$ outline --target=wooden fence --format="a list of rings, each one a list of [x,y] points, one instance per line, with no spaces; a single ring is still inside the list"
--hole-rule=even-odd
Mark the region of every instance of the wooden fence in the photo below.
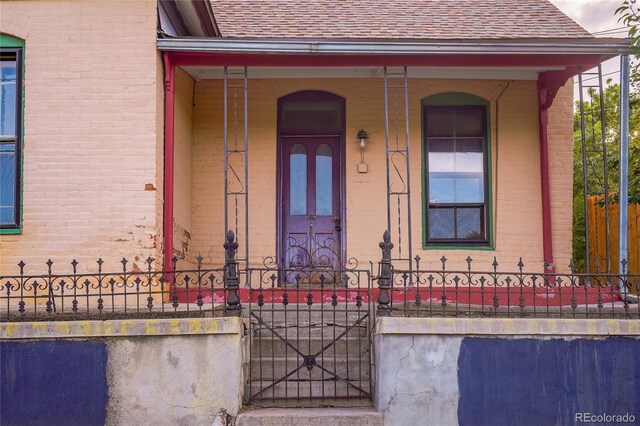
[[[618,273],[619,257],[618,249],[619,235],[619,204],[609,204],[609,210],[610,226],[609,239],[611,256],[610,261],[610,271],[607,271],[608,267],[606,260],[606,242],[607,238],[605,209],[602,200],[603,196],[591,196],[588,200],[588,218],[590,251],[590,263],[591,271]],[[627,271],[632,274],[640,274],[640,204],[630,204],[628,208],[628,250],[629,254]]]

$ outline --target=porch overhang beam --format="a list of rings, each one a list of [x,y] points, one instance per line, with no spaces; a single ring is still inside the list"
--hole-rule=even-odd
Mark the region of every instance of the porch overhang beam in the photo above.
[[[424,56],[385,56],[377,55],[369,56],[341,55],[261,55],[239,54],[216,54],[196,52],[165,52],[170,55],[172,62],[178,66],[243,66],[256,67],[260,66],[269,67],[366,67],[372,66],[379,67],[399,67],[403,66],[416,67],[464,67],[471,68],[494,67],[534,67],[552,69],[559,67],[581,66],[586,63],[601,63],[610,58],[609,56],[596,55],[578,56],[521,56],[490,55],[480,56],[476,55]]]

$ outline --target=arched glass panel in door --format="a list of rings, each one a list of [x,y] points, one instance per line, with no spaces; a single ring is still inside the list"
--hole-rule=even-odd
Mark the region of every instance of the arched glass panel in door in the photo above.
[[[333,215],[333,179],[332,175],[333,163],[333,157],[332,148],[327,144],[320,144],[316,150],[316,171],[315,182],[316,186],[315,190],[316,200],[316,215],[320,216]]]
[[[305,146],[301,144],[296,144],[291,147],[289,159],[290,159],[290,198],[289,202],[290,210],[290,215],[307,215],[307,151]]]

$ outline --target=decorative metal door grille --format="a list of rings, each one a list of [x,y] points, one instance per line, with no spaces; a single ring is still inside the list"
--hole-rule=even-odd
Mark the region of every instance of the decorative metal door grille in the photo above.
[[[357,404],[358,400],[368,402],[371,397],[371,366],[370,347],[371,313],[371,271],[360,270],[272,269],[249,269],[251,281],[249,314],[251,322],[250,359],[250,378],[245,395],[249,403],[266,405],[288,403],[292,405],[318,405],[340,400],[349,400],[348,405]],[[293,276],[293,283],[288,280]]]

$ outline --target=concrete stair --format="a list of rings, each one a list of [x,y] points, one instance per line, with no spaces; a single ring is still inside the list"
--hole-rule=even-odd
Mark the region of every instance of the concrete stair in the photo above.
[[[301,335],[297,340],[295,336],[286,340],[287,342],[300,350],[309,353],[316,353],[330,344],[332,345],[324,351],[325,358],[335,355],[343,354],[356,355],[360,355],[368,351],[368,340],[358,338],[363,336],[354,336],[344,337],[334,342],[332,338],[314,337],[309,338]],[[297,356],[296,352],[284,341],[272,335],[265,335],[260,338],[255,338],[252,342],[252,353],[255,358],[265,358],[273,356],[286,356],[293,357]]]
[[[259,337],[276,338],[274,332],[287,339],[296,339],[300,338],[307,339],[311,337],[320,338],[330,341],[346,332],[345,335],[354,340],[368,335],[367,325],[366,320],[356,325],[352,322],[344,321],[338,321],[334,322],[326,320],[322,321],[319,319],[315,322],[309,323],[306,319],[298,321],[292,320],[285,323],[276,320],[276,321],[264,324],[258,324],[255,319],[252,319],[253,335]]]
[[[236,421],[236,426],[300,426],[311,425],[334,426],[383,426],[383,417],[381,413],[377,413],[371,408],[266,408],[243,412],[238,415]]]
[[[364,380],[368,380],[370,372],[369,359],[357,354],[349,357],[341,355],[335,357],[331,356],[318,356],[316,360],[317,364],[345,379],[350,380],[357,380],[360,378]],[[288,374],[299,365],[303,364],[303,359],[296,354],[292,354],[290,350],[288,356],[276,356],[265,359],[251,359],[251,366],[252,375],[254,379],[272,380],[276,380]],[[304,367],[293,374],[292,378],[298,381],[321,380],[331,380],[332,374],[324,371],[320,368],[314,368],[310,370]],[[361,355],[367,355],[367,352]]]
[[[317,399],[315,405],[320,406],[334,405],[347,406],[352,405],[357,406],[370,405],[368,397],[360,390],[343,382],[334,380],[328,381],[316,380],[310,381],[296,380],[296,378],[281,382],[257,395],[270,402],[269,406],[315,406],[313,401]],[[265,381],[251,380],[250,390],[252,395],[256,395],[260,390],[265,389],[273,382]],[[361,382],[353,382],[352,384],[368,392],[368,379]],[[353,405],[348,400],[348,398],[354,398]],[[362,400],[355,403],[355,399]]]

